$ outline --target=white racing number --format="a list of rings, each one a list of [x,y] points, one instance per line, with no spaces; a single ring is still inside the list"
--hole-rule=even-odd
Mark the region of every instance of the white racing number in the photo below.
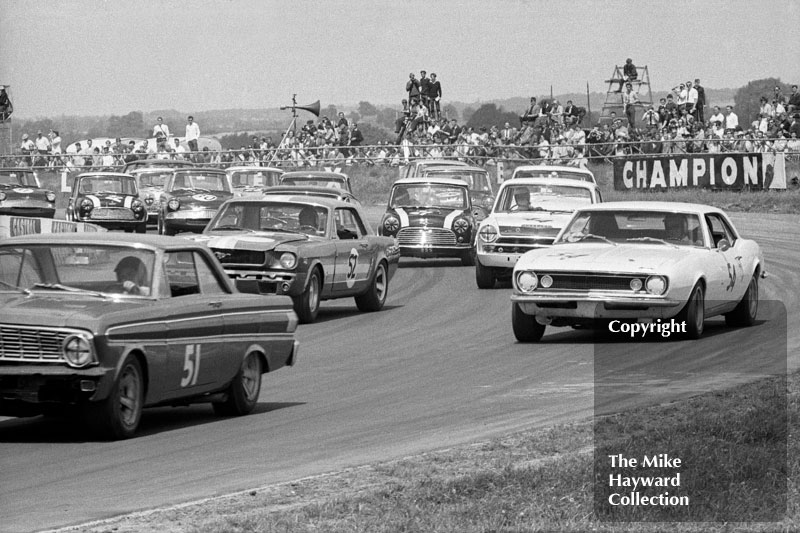
[[[348,271],[346,275],[346,284],[348,288],[352,288],[354,286],[356,275],[356,270],[359,256],[358,252],[355,248],[351,248],[350,254],[348,260]]]
[[[201,344],[191,344],[186,346],[184,362],[184,374],[181,380],[181,387],[193,386],[196,384],[199,372],[201,353]]]

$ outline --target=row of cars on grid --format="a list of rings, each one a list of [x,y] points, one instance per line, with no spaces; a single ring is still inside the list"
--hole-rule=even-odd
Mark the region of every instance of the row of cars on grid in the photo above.
[[[572,168],[522,167],[495,192],[487,171],[457,163],[421,162],[393,185],[387,208],[375,236],[344,177],[326,173],[287,173],[283,187],[259,189],[270,170],[247,166],[234,182],[244,188],[238,198],[217,170],[178,168],[162,174],[164,191],[144,194],[145,210],[158,202],[159,233],[204,229],[189,240],[134,236],[77,236],[68,243],[52,236],[32,236],[0,246],[0,283],[9,294],[5,307],[14,324],[3,324],[0,368],[0,414],[34,414],[66,404],[84,406],[90,419],[112,437],[129,437],[135,431],[143,406],[211,402],[220,414],[243,414],[255,407],[262,373],[295,363],[298,351],[292,335],[297,323],[315,320],[321,299],[352,297],[361,311],[381,309],[400,256],[455,257],[474,268],[478,288],[493,288],[498,280],[512,279],[512,328],[518,341],[540,340],[547,326],[591,327],[609,320],[684,319],[691,337],[700,337],[706,317],[723,313],[731,325],[754,324],[758,306],[758,279],[766,274],[758,245],[740,237],[724,212],[703,206],[663,203],[604,203],[591,173]],[[181,212],[212,215],[208,223],[170,226],[168,214]],[[131,169],[142,184],[163,169]],[[231,192],[214,214],[208,205],[222,192]],[[58,370],[32,374],[22,363]],[[281,299],[240,294],[236,291],[290,297]],[[81,182],[76,178],[72,196],[81,195]]]

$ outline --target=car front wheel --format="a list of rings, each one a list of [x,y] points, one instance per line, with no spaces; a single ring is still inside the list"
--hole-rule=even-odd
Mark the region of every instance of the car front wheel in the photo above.
[[[512,326],[515,337],[520,342],[538,342],[543,336],[546,326],[538,322],[534,315],[529,315],[524,312],[518,303],[512,301]]]
[[[312,323],[316,318],[319,310],[322,284],[318,268],[311,272],[306,290],[300,295],[293,298],[294,309],[298,316],[300,323]]]
[[[126,439],[133,436],[140,422],[144,400],[144,378],[140,363],[135,357],[129,357],[125,362],[107,398],[90,406],[86,413],[89,423],[97,429],[102,436],[112,439]]]
[[[494,288],[495,282],[495,278],[494,273],[491,267],[486,267],[482,265],[479,258],[476,258],[475,263],[475,275],[477,287],[480,289],[490,289]]]
[[[355,302],[359,310],[363,312],[372,312],[379,311],[384,306],[388,292],[388,286],[389,282],[385,262],[379,262],[369,288],[367,292],[361,295],[355,297]]]
[[[475,253],[476,253],[474,249],[470,249],[470,250],[463,252],[461,256],[461,262],[463,266],[473,266],[475,263]]]
[[[686,304],[678,316],[678,321],[686,323],[686,336],[691,339],[697,339],[702,336],[704,328],[704,315],[705,311],[704,304],[704,290],[702,285],[698,282],[694,287]]]
[[[729,313],[725,314],[726,324],[735,327],[748,327],[754,325],[757,316],[759,301],[758,272],[755,272],[752,277],[743,297],[734,310]]]
[[[227,392],[227,399],[223,402],[212,403],[215,413],[224,416],[240,416],[248,414],[255,408],[260,394],[262,373],[262,365],[260,357],[257,353],[250,353],[243,361],[239,371],[232,382]]]

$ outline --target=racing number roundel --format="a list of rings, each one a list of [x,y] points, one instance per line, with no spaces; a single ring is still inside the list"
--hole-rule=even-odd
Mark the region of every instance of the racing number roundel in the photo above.
[[[348,260],[348,270],[346,276],[346,284],[348,288],[352,288],[354,286],[356,275],[356,269],[358,262],[359,253],[355,248],[351,248],[350,253]]]
[[[195,200],[196,200],[204,202],[208,202],[212,201],[216,199],[216,195],[206,194],[196,194],[191,197]]]

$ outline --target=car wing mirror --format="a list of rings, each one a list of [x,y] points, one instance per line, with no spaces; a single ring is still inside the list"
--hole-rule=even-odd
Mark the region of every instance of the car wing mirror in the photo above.
[[[722,252],[724,252],[731,248],[731,246],[730,242],[726,239],[721,239],[718,244],[718,249]]]

